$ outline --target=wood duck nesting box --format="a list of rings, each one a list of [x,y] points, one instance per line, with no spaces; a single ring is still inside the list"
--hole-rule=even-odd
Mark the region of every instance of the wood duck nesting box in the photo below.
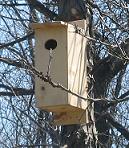
[[[37,24],[32,24],[32,27],[35,31],[36,44],[35,51],[35,68],[47,75],[48,69],[48,64],[50,59],[49,52],[49,48],[54,48],[52,52],[53,56],[51,63],[50,72],[50,76],[53,81],[60,84],[69,90],[82,96],[86,98],[87,96],[87,89],[86,66],[86,38],[76,32],[76,29],[74,25],[62,22],[51,22],[47,23]],[[35,78],[35,92],[37,100],[37,107],[44,110],[54,113],[54,122],[56,125],[75,124],[85,123],[87,121],[87,117],[85,111],[88,102],[68,92],[64,91],[59,88],[55,88],[47,82],[43,82],[40,78]]]

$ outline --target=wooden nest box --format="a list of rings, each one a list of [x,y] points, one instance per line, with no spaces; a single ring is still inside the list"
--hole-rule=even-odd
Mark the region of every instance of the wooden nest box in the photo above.
[[[86,98],[87,96],[87,89],[86,66],[86,38],[76,32],[76,27],[72,23],[56,22],[49,22],[45,23],[35,23],[31,25],[35,32],[35,40],[36,38],[35,45],[36,43],[35,52],[35,66],[37,70],[41,71],[44,75],[47,74],[50,57],[50,49],[52,49],[52,55],[53,57],[51,61],[50,70],[50,76],[53,82],[60,84],[64,87],[71,91],[80,95]],[[59,88],[55,88],[47,82],[45,82],[40,79],[36,77],[35,80],[35,93],[37,100],[37,107],[44,110],[54,113],[54,124],[57,125],[75,124],[86,123],[87,119],[86,111],[87,105],[87,101],[84,100],[74,95]],[[84,27],[84,20],[77,25]],[[77,24],[77,22],[74,23]]]

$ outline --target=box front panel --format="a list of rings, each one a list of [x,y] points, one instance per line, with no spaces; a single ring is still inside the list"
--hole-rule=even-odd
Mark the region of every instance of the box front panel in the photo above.
[[[52,52],[52,57],[50,69],[50,76],[53,82],[59,83],[66,87],[67,87],[67,83],[68,79],[67,74],[68,69],[67,68],[67,47],[66,40],[67,28],[62,26],[54,27],[50,26],[52,27],[41,28],[43,29],[38,29],[34,32],[36,32],[36,40],[35,59],[35,65],[37,69],[45,74],[47,74],[50,57],[50,51],[45,48],[45,44],[49,39],[53,39],[57,41],[57,46]],[[43,108],[44,107],[58,105],[67,104],[67,93],[58,88],[53,88],[49,83],[45,82],[44,82],[40,79],[36,77],[35,80],[35,92],[37,100],[37,107]]]

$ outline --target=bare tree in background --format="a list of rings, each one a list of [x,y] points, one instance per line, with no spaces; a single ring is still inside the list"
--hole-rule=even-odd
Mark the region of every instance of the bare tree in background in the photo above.
[[[0,147],[4,148],[17,147],[57,147],[66,146],[69,148],[90,148],[98,147],[102,148],[119,147],[129,147],[129,133],[128,129],[129,125],[129,110],[128,106],[129,94],[129,72],[128,74],[129,68],[128,64],[129,60],[129,2],[126,0],[98,0],[96,1],[88,0],[20,0],[22,1],[14,0],[10,1],[4,0],[0,2],[0,85]],[[88,94],[91,99],[91,106],[92,108],[94,103],[94,111],[95,117],[94,121],[89,117],[89,123],[84,126],[88,130],[83,130],[84,125],[75,125],[56,127],[50,124],[52,119],[52,115],[42,110],[36,109],[35,104],[36,100],[34,94],[34,79],[37,75],[41,80],[52,84],[41,72],[35,69],[34,64],[34,47],[35,43],[33,30],[30,27],[30,23],[35,22],[56,21],[60,20],[65,21],[73,21],[79,19],[87,19],[89,35],[82,34],[78,29],[77,32],[85,36],[89,42],[87,49],[88,53],[88,82],[89,87]],[[95,123],[97,134],[92,128]]]

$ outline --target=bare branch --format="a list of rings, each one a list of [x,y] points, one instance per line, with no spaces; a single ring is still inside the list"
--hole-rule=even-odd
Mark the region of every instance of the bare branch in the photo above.
[[[0,62],[3,62],[9,65],[15,66],[20,68],[24,68],[24,64],[22,62],[18,62],[14,60],[8,58],[2,57],[0,57]]]
[[[27,0],[29,4],[32,4],[36,10],[37,10],[41,13],[43,13],[46,17],[51,19],[52,20],[56,20],[57,14],[51,11],[47,8],[40,2],[36,0]]]
[[[5,48],[9,46],[13,46],[15,44],[23,41],[27,39],[28,38],[32,38],[34,34],[34,32],[31,32],[29,33],[23,37],[22,38],[18,38],[17,40],[4,44],[0,45],[0,49]]]
[[[11,88],[9,89],[14,91],[10,92],[6,91],[1,91],[0,94],[0,96],[20,96],[29,95],[33,95],[34,94],[34,90],[32,89],[16,88]]]
[[[129,131],[123,126],[112,117],[111,115],[107,114],[106,113],[106,118],[110,124],[118,130],[128,141],[129,139]]]
[[[102,99],[97,99],[87,98],[89,97],[86,98],[76,93],[65,87],[57,82],[58,83],[53,82],[49,76],[45,76],[42,72],[38,71],[36,68],[31,65],[25,65],[29,68],[26,69],[29,69],[32,73],[33,71],[34,76],[35,75],[45,82],[47,82],[52,86],[55,88],[58,88],[69,93],[71,93],[71,94],[76,96],[80,98],[80,99],[92,101],[91,102],[99,101]]]

